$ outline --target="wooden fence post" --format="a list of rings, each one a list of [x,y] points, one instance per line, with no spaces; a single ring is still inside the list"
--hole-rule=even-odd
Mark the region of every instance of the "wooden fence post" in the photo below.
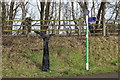
[[[105,20],[103,18],[103,36],[106,36],[106,29]]]

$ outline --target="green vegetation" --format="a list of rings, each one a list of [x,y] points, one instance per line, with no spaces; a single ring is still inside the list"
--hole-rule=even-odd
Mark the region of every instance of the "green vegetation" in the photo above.
[[[48,72],[42,72],[41,70],[43,50],[42,51],[43,45],[42,38],[41,40],[36,37],[32,38],[32,37],[28,39],[26,38],[15,38],[13,39],[11,44],[7,43],[2,43],[4,44],[3,49],[3,60],[2,58],[3,64],[3,69],[2,67],[3,73],[3,77],[15,77],[19,78],[21,77],[30,78],[51,77],[70,76],[77,76],[91,74],[103,73],[114,72],[118,72],[118,37],[92,37],[89,39],[90,43],[90,54],[89,58],[90,64],[90,70],[88,71],[85,70],[85,40],[82,39],[77,37],[52,37],[50,41],[49,47],[50,55],[50,71]],[[4,41],[9,39],[8,38],[4,38],[3,42]]]

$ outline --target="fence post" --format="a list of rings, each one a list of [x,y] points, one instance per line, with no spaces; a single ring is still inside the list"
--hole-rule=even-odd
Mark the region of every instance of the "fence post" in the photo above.
[[[106,36],[106,30],[105,19],[103,19],[103,36]]]

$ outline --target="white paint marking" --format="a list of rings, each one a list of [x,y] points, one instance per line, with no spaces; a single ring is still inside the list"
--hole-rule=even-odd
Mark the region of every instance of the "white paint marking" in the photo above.
[[[88,34],[86,34],[86,38],[88,38]]]
[[[86,63],[86,70],[89,70],[89,65],[90,64]]]

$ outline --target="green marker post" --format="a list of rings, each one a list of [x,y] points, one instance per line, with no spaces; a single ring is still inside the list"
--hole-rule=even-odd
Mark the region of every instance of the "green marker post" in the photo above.
[[[89,32],[88,21],[89,10],[87,10],[85,11],[86,17],[86,70],[89,70],[89,43],[88,36]]]

